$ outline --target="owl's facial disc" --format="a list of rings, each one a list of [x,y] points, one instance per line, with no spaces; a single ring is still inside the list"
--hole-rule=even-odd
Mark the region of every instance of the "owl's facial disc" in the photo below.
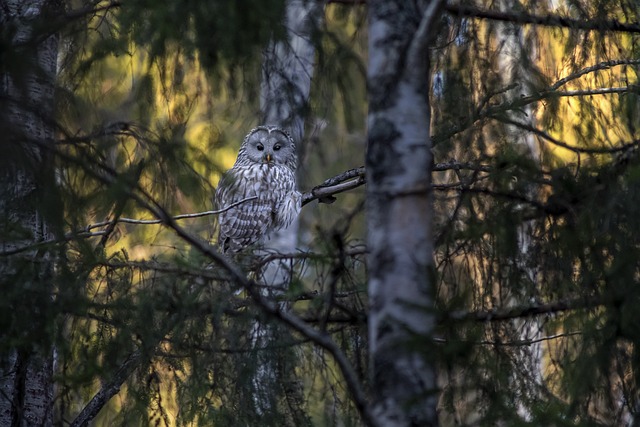
[[[272,166],[279,165],[286,165],[290,162],[295,166],[295,147],[287,134],[280,130],[267,128],[259,128],[254,132],[249,134],[245,140],[246,146],[246,155],[250,161],[264,165]]]

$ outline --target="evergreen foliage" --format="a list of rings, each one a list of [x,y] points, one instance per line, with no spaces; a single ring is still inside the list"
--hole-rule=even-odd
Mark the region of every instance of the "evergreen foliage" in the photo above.
[[[54,32],[61,37],[54,115],[40,118],[55,128],[55,141],[29,139],[10,115],[0,113],[0,129],[6,148],[0,160],[0,350],[4,366],[10,354],[55,354],[53,418],[56,425],[80,422],[92,398],[111,393],[90,416],[94,425],[180,425],[251,426],[362,425],[362,411],[347,376],[327,338],[344,354],[360,387],[369,393],[365,196],[362,187],[340,195],[335,203],[304,206],[298,252],[225,262],[201,248],[214,237],[215,215],[172,221],[170,216],[208,210],[220,172],[231,166],[242,137],[258,119],[261,51],[270,40],[283,38],[286,1],[151,1],[103,2],[67,1],[65,14],[41,16],[33,25],[35,33],[25,44],[13,44],[16,28],[0,10],[0,75],[27,91],[30,85],[19,77],[35,66],[23,52]],[[640,199],[638,37],[633,31],[609,31],[606,22],[635,23],[640,5],[633,1],[531,1],[475,2],[478,9],[507,11],[509,19],[487,19],[447,3],[431,48],[431,78],[434,214],[433,233],[437,306],[424,308],[438,317],[436,335],[411,341],[438,370],[440,425],[633,425],[640,418],[640,322],[636,312],[640,299]],[[301,158],[302,191],[364,162],[366,102],[366,5],[328,4],[316,39],[317,65]],[[287,258],[294,274],[289,290],[274,298],[317,335],[310,336],[254,296],[256,273],[270,256]],[[599,30],[534,24],[519,17],[555,15],[602,25]],[[270,327],[279,340],[256,347],[255,320]],[[275,360],[277,380],[256,387],[264,360]],[[19,174],[35,178],[36,188],[17,197],[12,184]],[[39,211],[48,235],[25,223],[21,212]],[[3,83],[0,104],[5,112],[14,106]],[[257,393],[270,402],[268,414],[261,410]],[[124,219],[160,219],[162,224],[144,224]]]

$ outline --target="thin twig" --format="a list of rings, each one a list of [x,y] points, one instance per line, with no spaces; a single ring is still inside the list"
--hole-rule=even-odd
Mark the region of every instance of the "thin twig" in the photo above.
[[[219,214],[229,210],[239,205],[258,198],[258,196],[251,196],[231,204],[221,209],[209,211],[178,215],[171,217],[175,220],[179,220],[202,217],[206,216]],[[164,221],[157,219],[143,219],[119,218],[116,220],[110,220],[92,224],[86,227],[86,230],[103,227],[112,224],[113,222],[135,224],[141,225],[162,224]]]

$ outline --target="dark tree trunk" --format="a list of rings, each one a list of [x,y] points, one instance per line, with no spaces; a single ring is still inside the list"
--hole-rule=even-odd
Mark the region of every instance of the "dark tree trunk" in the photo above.
[[[42,35],[48,21],[60,8],[59,2],[44,0],[0,0],[0,25],[2,29],[3,61],[0,65],[0,133],[5,143],[3,156],[0,162],[0,205],[3,212],[2,231],[4,235],[2,249],[7,251],[48,239],[50,235],[44,216],[38,206],[42,199],[41,179],[51,172],[43,146],[52,143],[54,134],[52,123],[58,46],[58,38],[54,35]],[[25,346],[2,352],[0,367],[0,426],[26,426],[51,425],[53,420],[52,407],[52,376],[54,359],[45,331],[50,330],[46,307],[51,301],[51,257],[44,251],[32,250],[3,260],[0,269],[3,281],[12,288],[3,290],[26,301],[23,324],[10,324],[11,331],[22,333],[26,337],[43,336],[40,347]],[[26,275],[24,266],[30,266]]]

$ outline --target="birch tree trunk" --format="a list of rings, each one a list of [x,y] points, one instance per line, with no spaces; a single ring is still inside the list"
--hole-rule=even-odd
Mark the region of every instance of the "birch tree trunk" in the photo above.
[[[304,128],[315,62],[315,47],[312,41],[313,34],[317,29],[323,12],[322,1],[288,0],[286,4],[286,14],[285,23],[287,36],[284,40],[271,42],[264,51],[263,56],[261,99],[262,123],[281,127],[289,132],[297,145],[298,153],[304,137]],[[273,411],[275,403],[273,390],[275,384],[279,383],[285,391],[287,402],[296,401],[288,406],[294,411],[291,415],[296,425],[305,425],[310,423],[303,411],[292,409],[301,406],[302,390],[293,375],[294,367],[278,366],[278,359],[289,359],[280,355],[276,357],[269,351],[263,351],[258,354],[258,363],[253,380],[254,402],[259,415]],[[265,285],[265,293],[271,295],[286,292],[291,279],[290,263],[285,260],[274,260],[262,268],[261,280]],[[263,243],[265,252],[292,253],[296,249],[299,222],[297,217],[290,226],[268,236]],[[252,341],[255,348],[262,349],[268,348],[288,333],[279,324],[255,322],[252,332]]]
[[[45,156],[40,146],[53,141],[53,102],[58,44],[56,35],[42,37],[42,30],[47,18],[58,11],[59,3],[45,0],[0,0],[0,24],[5,50],[2,55],[13,62],[2,64],[0,71],[0,104],[3,116],[0,120],[0,132],[5,142],[5,157],[0,168],[0,207],[6,217],[3,221],[3,235],[15,236],[15,230],[22,230],[23,237],[13,241],[3,238],[2,249],[6,250],[48,239],[49,233],[41,214],[35,207],[43,171],[49,170],[45,165]],[[3,351],[0,364],[0,426],[52,425],[52,380],[53,358],[45,342],[36,350],[32,347]],[[34,295],[43,296],[44,300],[31,300],[30,312],[24,312],[24,334],[41,333],[49,328],[42,312],[47,310],[41,305],[50,303],[51,287],[51,263],[46,251],[24,252],[20,259],[4,260],[0,267],[0,275],[15,278],[13,293],[24,293],[24,299]],[[31,264],[30,277],[25,281],[21,268]]]
[[[430,132],[429,79],[428,47],[441,1],[409,2],[402,0],[374,0],[368,2],[369,38],[368,84],[369,92],[367,171],[367,209],[369,288],[370,307],[369,324],[370,365],[373,392],[372,413],[381,426],[437,426],[436,403],[436,378],[433,363],[426,355],[435,320],[432,309],[434,304],[431,222],[432,213]]]
[[[280,41],[273,41],[265,50],[263,56],[261,99],[262,123],[276,125],[289,131],[300,151],[304,135],[304,128],[315,64],[315,47],[312,41],[313,33],[317,30],[323,9],[321,1],[288,0],[286,4],[286,19],[287,39]],[[287,251],[295,250],[299,221],[295,220],[291,226],[270,236],[265,246],[272,250]]]

